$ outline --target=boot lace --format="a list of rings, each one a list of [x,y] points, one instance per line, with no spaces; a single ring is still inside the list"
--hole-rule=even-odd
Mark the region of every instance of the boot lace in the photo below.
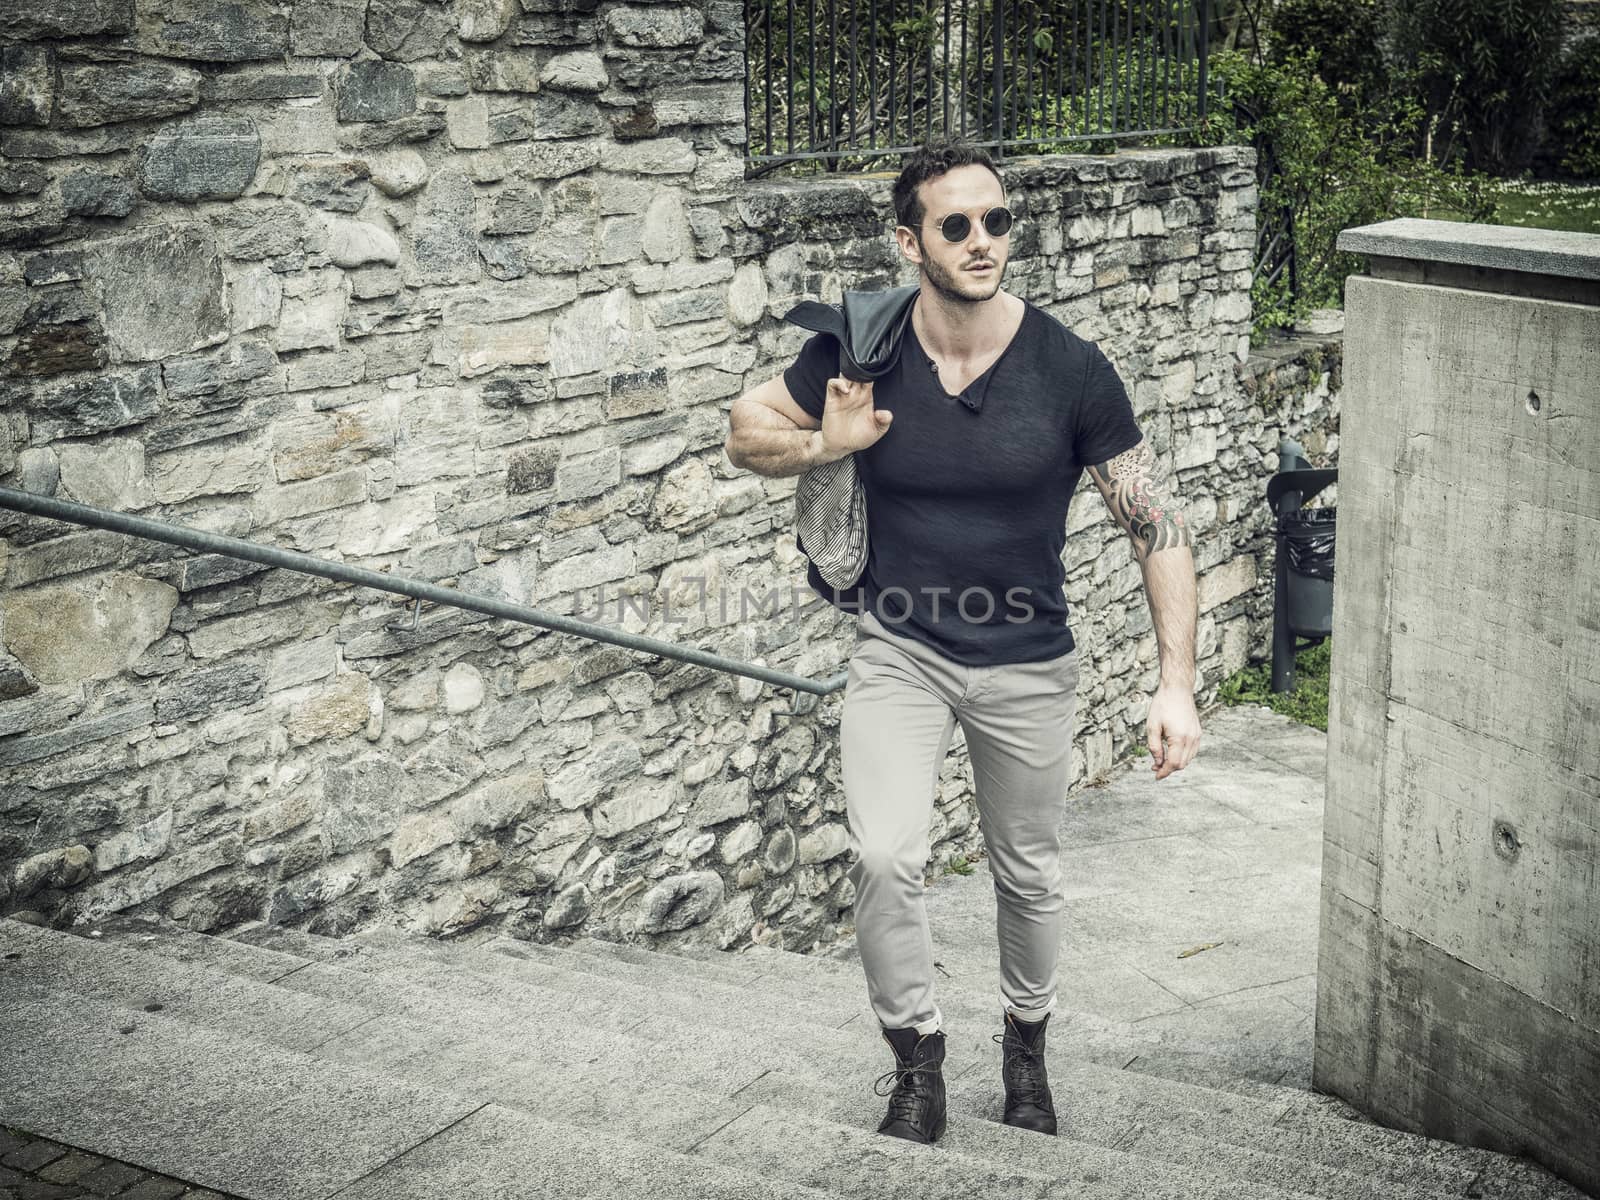
[[[938,1065],[915,1065],[903,1067],[898,1066],[880,1077],[873,1084],[875,1094],[889,1097],[888,1117],[914,1123],[920,1120],[924,1114],[924,1108],[929,1098],[918,1084],[911,1082],[914,1076],[937,1076],[942,1068]]]
[[[1043,1048],[1031,1048],[1008,1028],[1005,1032],[992,1035],[991,1040],[1000,1044],[1005,1052],[1002,1069],[1015,1101],[1024,1103],[1043,1104],[1046,1085],[1044,1054]]]

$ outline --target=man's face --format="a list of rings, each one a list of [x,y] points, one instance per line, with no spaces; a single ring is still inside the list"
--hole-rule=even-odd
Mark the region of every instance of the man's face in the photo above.
[[[933,287],[948,301],[977,303],[997,295],[1008,256],[1009,236],[992,237],[983,226],[983,216],[989,209],[1006,205],[1003,189],[993,173],[980,164],[966,164],[952,169],[918,186],[925,213],[917,238],[903,225],[895,233],[905,256],[917,262]],[[939,227],[944,218],[957,211],[969,217],[970,229],[962,242],[948,242]]]

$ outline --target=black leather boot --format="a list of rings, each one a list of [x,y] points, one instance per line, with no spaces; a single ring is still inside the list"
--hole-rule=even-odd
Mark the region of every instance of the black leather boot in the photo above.
[[[1045,1067],[1045,1028],[1049,1015],[1035,1024],[1020,1020],[1007,1011],[1004,1032],[992,1038],[1004,1048],[1002,1075],[1005,1088],[1005,1124],[1052,1135],[1057,1134],[1057,1121]]]
[[[941,1070],[945,1055],[945,1033],[941,1031],[919,1036],[915,1028],[891,1029],[881,1027],[882,1033],[895,1055],[896,1067],[875,1081],[875,1094],[889,1096],[888,1110],[877,1132],[923,1143],[932,1143],[944,1132],[946,1121],[946,1092]],[[887,1081],[892,1081],[892,1093],[882,1090]]]

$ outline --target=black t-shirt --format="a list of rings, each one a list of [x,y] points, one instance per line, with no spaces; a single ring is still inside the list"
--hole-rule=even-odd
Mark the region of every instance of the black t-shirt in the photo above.
[[[857,588],[837,593],[811,567],[808,577],[814,591],[843,610],[858,613],[864,604],[890,628],[968,666],[1028,662],[1061,656],[1076,645],[1067,621],[1062,558],[1068,505],[1086,466],[1103,462],[1137,445],[1142,436],[1122,382],[1102,351],[1028,301],[1019,330],[997,360],[957,397],[946,392],[909,323],[896,367],[874,384],[874,405],[895,413],[891,427],[873,446],[855,455],[866,495],[869,545],[866,570]],[[824,411],[827,379],[839,375],[837,340],[821,332],[808,340],[782,377],[796,402],[819,421]]]

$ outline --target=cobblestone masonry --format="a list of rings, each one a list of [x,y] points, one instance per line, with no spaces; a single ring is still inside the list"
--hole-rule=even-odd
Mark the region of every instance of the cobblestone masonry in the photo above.
[[[59,1],[0,12],[0,481],[572,612],[818,676],[840,670],[849,625],[809,599],[791,531],[793,483],[733,469],[721,450],[734,397],[780,370],[806,335],[777,319],[797,299],[908,281],[889,236],[889,174],[846,180],[744,181],[741,6],[490,0]],[[118,910],[158,911],[206,930],[260,917],[337,933],[384,917],[447,933],[493,921],[528,937],[573,931],[730,944],[751,936],[802,948],[836,933],[851,903],[836,749],[839,696],[801,717],[766,686],[569,637],[425,609],[414,633],[388,628],[403,612],[385,596],[42,521],[5,517],[0,529],[0,912],[33,911],[65,926]],[[1323,430],[1334,409],[1325,385],[1267,411],[1239,386],[1256,193],[1248,150],[1223,149],[1016,160],[1005,169],[1019,222],[1007,284],[1104,346],[1128,382],[1147,435],[1173,461],[1199,535],[1201,692],[1265,644],[1272,559],[1261,492],[1281,428]],[[1078,774],[1094,776],[1138,741],[1158,658],[1137,567],[1091,487],[1072,510],[1068,589],[1085,655]],[[936,860],[979,845],[960,740],[942,775],[934,831]]]
[[[0,1200],[98,1200],[103,1197],[115,1197],[119,1200],[231,1200],[224,1194],[195,1186],[124,1163],[0,1125]]]

